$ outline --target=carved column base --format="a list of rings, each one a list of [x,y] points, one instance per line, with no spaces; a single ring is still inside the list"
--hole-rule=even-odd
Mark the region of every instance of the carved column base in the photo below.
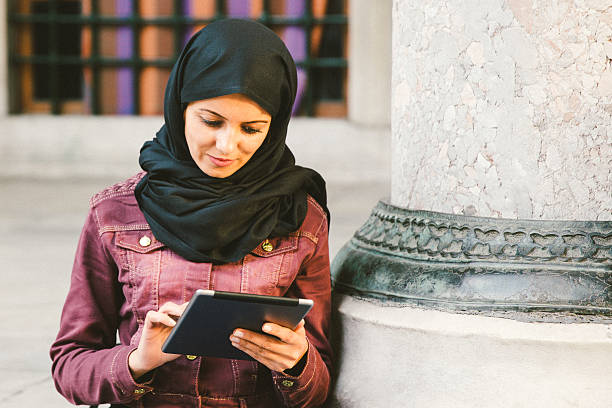
[[[335,292],[389,301],[419,305],[442,310],[509,317],[522,320],[611,322],[612,315],[612,222],[519,220],[464,216],[400,208],[381,201],[373,210],[369,218],[337,255],[332,266],[332,277]]]

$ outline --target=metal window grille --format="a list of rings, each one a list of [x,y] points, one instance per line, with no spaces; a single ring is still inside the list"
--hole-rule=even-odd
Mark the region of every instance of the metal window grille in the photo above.
[[[142,114],[141,73],[151,67],[170,70],[186,40],[195,29],[213,21],[230,16],[229,9],[232,5],[230,0],[167,0],[172,6],[172,14],[157,16],[141,16],[141,0],[115,0],[123,12],[111,15],[100,13],[101,0],[9,0],[9,57],[11,81],[11,112],[49,111],[54,114],[79,110],[97,115],[103,113],[101,95],[104,85],[101,77],[105,70],[121,71],[131,94],[130,106],[119,113]],[[303,35],[303,55],[295,59],[305,84],[302,91],[300,113],[313,117],[318,105],[330,100],[345,106],[347,60],[346,62],[346,0],[283,0],[302,3],[300,14],[284,15],[275,14],[272,6],[282,0],[250,0],[259,4],[260,13],[254,19],[273,29],[298,28]],[[143,56],[141,50],[143,31],[151,27],[164,28],[171,38],[164,39],[172,42],[172,54],[164,57]],[[130,47],[126,55],[104,55],[101,51],[101,31],[110,27],[127,32],[126,40]],[[205,18],[194,17],[186,11],[190,1],[206,2],[214,12]],[[325,4],[324,15],[313,13],[313,1]],[[319,35],[318,56],[313,53],[313,35],[317,29]],[[70,109],[66,106],[75,100],[80,108]],[[90,43],[88,50],[83,50],[84,36]],[[32,102],[29,108],[24,102],[25,98]],[[36,108],[36,102],[42,102],[42,107]],[[249,0],[237,0],[245,4]]]

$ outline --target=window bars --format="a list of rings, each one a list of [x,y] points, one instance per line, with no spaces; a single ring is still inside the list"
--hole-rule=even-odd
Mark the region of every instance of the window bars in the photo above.
[[[347,20],[345,0],[173,0],[159,3],[170,4],[170,13],[157,13],[147,9],[153,2],[145,0],[104,0],[103,8],[113,4],[113,13],[101,12],[101,0],[20,0],[9,2],[9,58],[11,77],[12,112],[50,112],[54,114],[77,112],[89,112],[95,115],[109,112],[101,95],[107,86],[102,79],[104,70],[114,69],[116,84],[114,113],[135,114],[161,113],[142,106],[150,97],[143,98],[143,86],[161,87],[159,94],[163,95],[164,80],[143,81],[142,72],[151,68],[163,69],[167,75],[188,37],[197,29],[215,20],[232,16],[251,18],[279,32],[295,59],[299,72],[298,104],[301,113],[312,116],[317,112],[316,106],[331,100],[345,107],[346,73],[346,32]],[[161,41],[171,48],[170,54],[163,56],[143,56],[143,34],[149,28],[164,30]],[[101,52],[105,46],[100,33],[110,28],[115,30],[115,40],[118,45],[113,55]],[[197,11],[204,6],[208,11]]]

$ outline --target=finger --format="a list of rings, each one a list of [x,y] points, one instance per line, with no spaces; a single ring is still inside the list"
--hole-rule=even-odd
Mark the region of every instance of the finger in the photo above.
[[[164,303],[159,309],[158,312],[165,313],[163,314],[171,315],[180,316],[183,312],[186,306],[184,307],[175,303],[171,302],[166,302],[168,303]]]
[[[266,348],[271,348],[280,346],[285,344],[277,338],[268,335],[259,333],[244,329],[235,329],[232,334],[235,338],[250,342],[256,344],[261,347]]]
[[[236,338],[232,336],[231,341],[233,346],[249,355],[272,370],[279,371],[283,371],[291,365],[291,359],[284,355],[278,354],[273,351],[264,348],[258,345],[245,340]]]
[[[274,336],[280,340],[285,343],[293,343],[295,340],[295,335],[294,331],[288,328],[281,326],[277,324],[266,322],[262,327],[262,331],[267,334]]]
[[[160,324],[165,325],[173,328],[176,324],[175,320],[174,320],[164,313],[154,311],[150,311],[146,313],[145,323],[149,322],[147,323],[148,327],[151,327],[156,324]]]
[[[241,329],[235,331],[235,335],[230,335],[230,341],[251,352],[252,356],[256,356],[256,359],[269,359],[285,365],[298,360],[304,353],[303,346],[297,343],[293,344],[289,344],[281,341],[273,337],[259,334]],[[240,338],[238,334],[243,331],[245,332]],[[294,364],[290,364],[286,368]]]
[[[294,331],[298,331],[299,329],[303,329],[305,326],[305,321],[303,318],[298,324],[294,330]]]

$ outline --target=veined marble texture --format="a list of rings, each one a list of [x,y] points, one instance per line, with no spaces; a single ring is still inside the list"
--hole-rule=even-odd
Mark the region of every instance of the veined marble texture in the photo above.
[[[393,2],[392,120],[392,204],[412,209],[491,217],[562,220],[612,220],[612,2],[608,0],[409,0]]]

